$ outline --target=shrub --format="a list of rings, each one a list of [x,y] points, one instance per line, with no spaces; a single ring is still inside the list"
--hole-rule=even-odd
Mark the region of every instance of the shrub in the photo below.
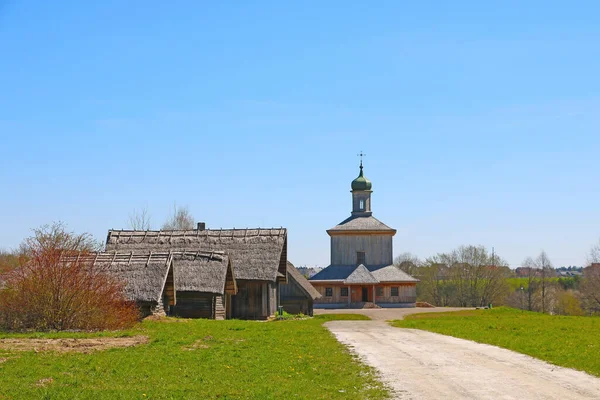
[[[63,224],[54,224],[34,231],[34,236],[25,240],[21,248],[18,267],[5,275],[4,289],[0,291],[0,329],[15,331],[32,330],[46,331],[51,330],[90,330],[121,329],[131,326],[137,321],[139,312],[133,303],[127,301],[124,296],[122,283],[118,282],[105,271],[87,262],[81,262],[78,257],[69,257],[70,261],[65,261],[65,257],[77,254],[83,255],[95,249],[97,245],[88,234],[77,235],[65,231]]]

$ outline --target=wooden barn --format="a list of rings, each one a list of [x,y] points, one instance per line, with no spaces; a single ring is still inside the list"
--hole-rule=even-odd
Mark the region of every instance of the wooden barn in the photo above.
[[[154,315],[176,315],[184,317],[196,317],[218,319],[225,319],[231,312],[231,296],[235,294],[237,289],[231,261],[223,252],[137,252],[113,251],[109,252],[88,253],[84,256],[79,255],[64,258],[65,262],[78,258],[80,262],[88,264],[90,268],[108,273],[124,283],[125,295],[130,300],[136,302],[143,316]]]
[[[322,296],[303,275],[296,269],[292,263],[288,262],[287,265],[287,272],[288,278],[287,283],[280,286],[281,291],[280,298],[281,305],[286,312],[293,314],[297,314],[301,313],[307,315],[313,316],[313,301],[320,298]]]
[[[203,224],[198,224],[198,229],[189,230],[153,231],[109,230],[107,238],[106,251],[144,251],[148,252],[181,251],[223,251],[230,257],[237,286],[237,294],[231,297],[229,314],[230,318],[251,319],[265,319],[275,314],[279,305],[279,284],[287,282],[287,230],[283,228],[277,229],[205,229]]]

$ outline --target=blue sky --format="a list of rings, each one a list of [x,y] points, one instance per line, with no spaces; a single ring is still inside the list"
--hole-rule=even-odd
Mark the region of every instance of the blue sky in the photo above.
[[[290,260],[298,265],[328,265],[330,241],[325,231],[347,217],[351,209],[350,182],[358,174],[358,151],[365,151],[365,175],[373,181],[373,215],[398,230],[394,243],[395,254],[410,251],[423,258],[467,243],[491,246],[513,266],[545,249],[556,265],[582,264],[591,245],[600,238],[599,173],[600,125],[600,5],[596,2],[347,2],[154,2],[150,1],[56,2],[0,1],[0,247],[13,248],[36,227],[59,219],[77,232],[87,231],[103,241],[109,228],[127,228],[129,213],[146,206],[157,229],[176,204],[188,206],[195,218],[211,227],[288,227]]]

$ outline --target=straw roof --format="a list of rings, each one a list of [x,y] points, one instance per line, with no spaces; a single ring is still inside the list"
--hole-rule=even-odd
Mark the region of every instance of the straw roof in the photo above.
[[[76,260],[106,272],[125,284],[125,296],[131,300],[137,301],[160,302],[169,269],[174,268],[175,291],[193,291],[224,294],[227,271],[232,270],[230,258],[222,252],[153,252],[113,251],[92,253],[63,257],[63,262],[72,262]]]
[[[258,229],[240,229],[152,231],[110,230],[107,237],[106,250],[158,251],[225,251],[231,258],[235,269],[236,279],[245,280],[277,281],[278,272],[285,276],[287,257],[287,232],[286,228],[274,229]]]
[[[307,296],[313,299],[313,300],[321,297],[321,294],[312,285],[295,267],[292,263],[288,261],[287,264],[287,273],[289,278],[288,283],[295,282]]]
[[[99,252],[97,253],[88,253],[85,255],[70,256],[62,258],[64,262],[72,262],[79,259],[79,262],[88,264],[94,268],[102,269],[120,281],[125,282],[125,295],[128,299],[138,301],[159,302],[171,263],[171,254],[167,252],[157,253],[148,253],[138,254],[131,252]]]
[[[227,275],[228,269],[232,270],[230,259],[224,253],[188,252],[176,253],[173,256],[175,291],[194,291],[218,294],[223,294]]]

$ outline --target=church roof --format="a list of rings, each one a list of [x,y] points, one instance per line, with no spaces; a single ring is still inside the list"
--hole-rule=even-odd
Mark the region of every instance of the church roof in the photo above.
[[[370,270],[372,275],[377,279],[382,282],[388,281],[399,282],[418,282],[418,279],[414,278],[403,271],[399,268],[393,265],[388,266],[371,268]]]
[[[380,221],[371,215],[372,216],[352,216],[343,221],[334,227],[328,230],[328,232],[335,231],[386,231],[394,234],[397,230],[393,229]]]
[[[336,265],[331,265],[321,271],[308,280],[313,281],[342,281],[347,284],[357,284],[361,283],[370,284],[375,284],[381,282],[418,282],[418,280],[407,274],[394,265],[384,266],[374,266],[366,267],[362,264],[358,266]]]
[[[359,176],[351,182],[351,187],[353,191],[370,191],[372,187],[372,182],[365,177],[364,178],[362,162],[361,160],[360,171]]]
[[[344,281],[345,284],[375,284],[379,282],[363,264],[360,264]]]

